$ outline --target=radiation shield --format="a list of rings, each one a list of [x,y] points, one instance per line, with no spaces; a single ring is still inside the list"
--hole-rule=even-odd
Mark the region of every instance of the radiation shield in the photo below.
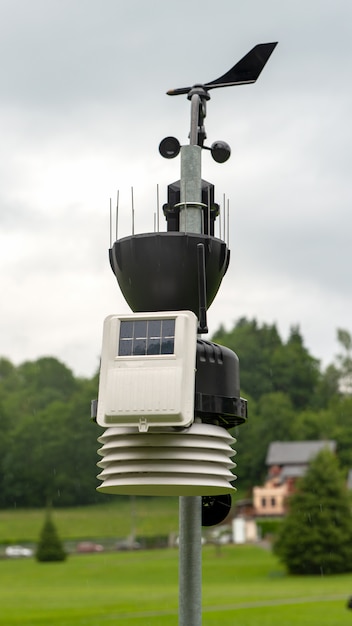
[[[97,452],[102,457],[98,464],[102,471],[97,477],[102,483],[96,488],[99,492],[111,494],[145,496],[216,496],[235,492],[234,482],[236,478],[232,471],[236,466],[232,458],[236,453],[232,446],[236,440],[224,429],[215,425],[195,422],[187,428],[167,429],[152,428],[147,432],[141,432],[136,428],[111,427],[105,430],[98,440],[103,445]]]

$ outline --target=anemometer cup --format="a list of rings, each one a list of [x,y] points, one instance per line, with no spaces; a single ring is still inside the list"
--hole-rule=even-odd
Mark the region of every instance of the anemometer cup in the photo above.
[[[159,151],[162,156],[167,159],[171,159],[176,157],[179,154],[181,146],[177,138],[170,136],[165,138],[160,142],[159,147]]]
[[[210,150],[213,159],[218,163],[223,163],[227,161],[230,157],[231,153],[231,148],[226,142],[222,141],[215,141],[211,146]]]

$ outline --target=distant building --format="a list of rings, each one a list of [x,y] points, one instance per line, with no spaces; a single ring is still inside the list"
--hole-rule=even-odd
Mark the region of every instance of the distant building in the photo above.
[[[336,442],[329,440],[327,441],[278,442],[272,442],[269,447],[266,460],[266,464],[268,468],[268,474],[264,486],[256,486],[253,490],[253,505],[255,516],[283,516],[286,512],[286,502],[287,498],[294,490],[296,480],[304,475],[310,462],[322,449],[327,448],[334,452],[336,449]]]

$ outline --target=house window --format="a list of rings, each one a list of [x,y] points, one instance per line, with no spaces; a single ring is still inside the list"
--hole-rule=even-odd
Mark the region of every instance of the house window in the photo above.
[[[271,499],[271,506],[274,507],[276,506],[276,499],[277,498],[273,497]]]
[[[261,500],[261,505],[264,509],[266,506],[266,499],[264,496]]]

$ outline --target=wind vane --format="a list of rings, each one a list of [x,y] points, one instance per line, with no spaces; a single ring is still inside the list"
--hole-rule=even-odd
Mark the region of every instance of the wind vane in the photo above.
[[[276,46],[277,42],[273,43],[258,44],[253,48],[238,62],[227,72],[220,77],[201,86],[208,91],[215,88],[255,83],[269,58]],[[192,87],[186,87],[184,88],[172,89],[167,91],[167,95],[175,95],[188,94]]]
[[[167,95],[173,96],[187,94],[189,100],[193,100],[193,96],[199,96],[196,98],[199,107],[197,128],[191,128],[190,143],[205,147],[203,143],[206,136],[204,130],[202,123],[206,115],[206,101],[210,99],[208,92],[213,89],[218,88],[255,83],[276,46],[277,42],[270,43],[258,44],[253,48],[238,62],[228,71],[218,78],[204,84],[196,84],[191,87],[186,87],[168,90]],[[226,158],[222,158],[215,148],[213,156],[217,162],[223,162]],[[167,159],[177,155],[171,153],[163,154]],[[194,122],[193,106],[191,118]],[[219,158],[215,158],[218,153]],[[226,152],[222,155],[225,157]]]

